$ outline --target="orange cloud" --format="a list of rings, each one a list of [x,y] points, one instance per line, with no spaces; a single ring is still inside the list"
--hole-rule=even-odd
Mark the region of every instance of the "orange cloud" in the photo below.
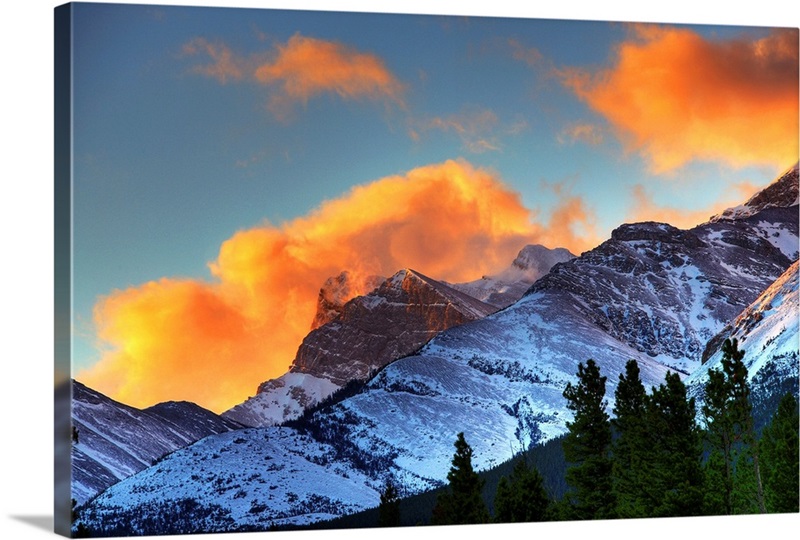
[[[360,52],[343,44],[303,36],[296,33],[284,44],[277,44],[272,51],[247,58],[234,54],[228,46],[222,43],[212,43],[202,38],[196,38],[183,46],[183,55],[190,56],[204,53],[212,59],[210,63],[193,67],[192,72],[213,78],[224,84],[229,81],[249,79],[273,88],[269,100],[268,108],[278,117],[285,118],[295,103],[305,104],[310,99],[325,93],[334,93],[345,99],[369,99],[403,106],[404,85],[387,69],[380,58],[372,54]]]
[[[761,163],[783,169],[798,158],[798,33],[796,29],[775,30],[764,39],[709,40],[688,29],[634,24],[632,38],[619,46],[612,67],[595,72],[578,69],[558,70],[561,81],[593,109],[608,118],[629,150],[642,152],[656,174],[671,171],[693,160],[719,161],[737,167]]]
[[[566,247],[573,253],[579,254],[598,245],[601,239],[597,232],[595,214],[581,197],[571,194],[567,185],[563,184],[544,184],[543,188],[553,191],[559,201],[551,213],[549,218],[541,233],[541,242],[545,245]]]
[[[309,214],[276,227],[268,224],[238,232],[222,244],[217,260],[210,264],[213,281],[164,279],[110,294],[96,305],[94,315],[98,339],[106,351],[99,363],[76,378],[114,398],[136,406],[148,406],[163,400],[189,400],[220,412],[248,398],[260,382],[285,373],[313,320],[319,288],[327,278],[346,269],[354,276],[389,275],[406,266],[451,282],[467,281],[505,268],[524,244],[536,242],[576,249],[588,247],[579,232],[590,216],[580,200],[567,195],[546,226],[536,225],[532,213],[523,206],[518,194],[508,189],[494,174],[460,161],[447,161],[356,187],[340,198],[326,202]]]
[[[255,72],[256,79],[265,84],[279,84],[282,91],[272,96],[269,109],[281,114],[295,102],[305,103],[311,98],[326,92],[334,92],[343,98],[352,99],[366,98],[376,100],[385,100],[403,105],[403,86],[376,55],[359,52],[342,44],[320,40],[299,35],[293,35],[286,44],[278,46],[278,53],[274,60],[260,65]]]
[[[744,183],[734,185],[730,196],[720,200],[707,207],[697,210],[688,210],[659,205],[653,200],[653,196],[641,185],[635,185],[632,190],[634,205],[628,214],[626,221],[630,222],[653,221],[667,223],[682,229],[689,229],[699,224],[706,222],[713,216],[721,213],[728,208],[735,206],[748,199],[753,193],[758,192],[760,188],[754,184]]]

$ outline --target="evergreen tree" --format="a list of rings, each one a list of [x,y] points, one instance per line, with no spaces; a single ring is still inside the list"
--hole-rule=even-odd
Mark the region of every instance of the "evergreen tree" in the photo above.
[[[482,497],[483,482],[473,468],[472,463],[473,450],[466,441],[463,432],[458,434],[455,444],[456,450],[452,459],[452,464],[447,476],[449,484],[449,490],[439,495],[433,511],[432,523],[438,525],[487,523],[489,519],[488,511]]]
[[[386,482],[380,497],[378,524],[379,527],[396,527],[400,526],[400,501],[399,492],[390,477]]]
[[[761,443],[764,466],[764,484],[767,508],[769,512],[783,513],[796,512],[800,511],[798,497],[800,488],[798,480],[799,461],[798,430],[798,402],[791,393],[787,393],[781,400],[776,411],[769,425],[763,431]]]
[[[701,465],[702,451],[700,434],[695,422],[695,403],[693,398],[687,399],[686,388],[677,373],[667,372],[664,383],[653,389],[646,410],[646,420],[648,428],[648,450],[643,471],[645,478],[641,484],[650,516],[658,517],[699,515],[702,511],[703,495],[703,474]]]
[[[638,363],[631,359],[626,365],[626,373],[619,376],[619,382],[615,394],[614,418],[611,422],[616,432],[616,438],[613,444],[613,460],[612,469],[613,489],[618,517],[627,518],[645,517],[650,513],[642,496],[646,488],[644,484],[647,465],[645,461],[649,446],[647,425],[645,419],[648,397],[641,381]]]
[[[722,364],[726,377],[730,382],[732,393],[732,408],[735,422],[739,424],[739,429],[741,433],[741,439],[745,447],[744,455],[750,455],[752,460],[753,476],[755,483],[755,496],[759,511],[764,514],[766,510],[760,467],[760,455],[756,439],[748,379],[748,371],[743,362],[745,351],[738,349],[738,342],[736,338],[732,340],[726,339],[722,348],[723,355]]]
[[[733,515],[733,493],[734,435],[733,419],[728,410],[729,390],[727,381],[723,372],[712,368],[708,373],[709,379],[705,387],[705,399],[702,409],[706,425],[705,435],[709,446],[709,456],[705,465],[706,496],[704,513]]]
[[[569,465],[566,475],[567,482],[571,489],[567,496],[571,503],[574,519],[602,519],[614,517],[614,503],[612,490],[610,449],[612,436],[609,417],[606,412],[605,389],[606,377],[600,375],[599,366],[590,358],[585,365],[578,364],[578,385],[567,384],[563,394],[567,401],[567,407],[574,413],[572,422],[567,422],[568,433],[563,442],[565,457]]]
[[[545,521],[550,501],[544,488],[543,479],[536,468],[529,468],[523,459],[518,459],[509,478],[502,477],[499,482],[495,498],[495,521],[500,523]]]
[[[707,462],[707,485],[721,487],[722,493],[710,494],[710,501],[722,501],[718,508],[727,514],[748,511],[742,501],[752,498],[761,513],[766,511],[760,467],[760,458],[755,433],[746,367],[743,362],[744,351],[738,349],[738,340],[726,339],[722,347],[722,371],[714,369],[709,370],[709,381],[706,386],[706,400],[702,410],[707,423],[707,437],[712,455],[720,454]],[[743,469],[752,470],[752,480],[743,476]],[[720,467],[716,471],[709,467]]]

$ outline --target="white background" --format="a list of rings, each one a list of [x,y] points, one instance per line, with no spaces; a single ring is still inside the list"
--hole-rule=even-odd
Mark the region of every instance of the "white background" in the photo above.
[[[52,537],[53,418],[53,267],[52,78],[53,8],[60,3],[46,0],[10,0],[0,12],[0,95],[2,128],[0,194],[0,336],[3,346],[0,352],[4,373],[0,385],[3,421],[0,425],[0,492],[0,538],[12,540]],[[545,18],[701,23],[798,27],[798,9],[785,0],[759,0],[751,2],[715,2],[716,8],[708,7],[709,2],[677,0],[636,5],[616,0],[599,2],[560,0],[543,4],[513,0],[494,0],[490,2],[426,0],[344,1],[201,0],[193,2],[175,0],[161,3],[218,6],[514,16]],[[617,522],[542,524],[474,527],[464,530],[428,528],[379,532],[393,539],[410,534],[424,538],[454,535],[504,536],[508,538],[557,537],[591,534],[595,537],[647,538],[760,538],[800,531],[800,515],[759,517],[672,519]],[[372,538],[376,530],[311,533],[250,533],[242,538],[353,538]],[[231,536],[201,535],[190,537],[223,539]]]

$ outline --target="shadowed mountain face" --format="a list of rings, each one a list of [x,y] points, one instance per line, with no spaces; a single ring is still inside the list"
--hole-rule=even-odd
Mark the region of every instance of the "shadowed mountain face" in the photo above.
[[[645,386],[662,383],[668,370],[697,374],[718,361],[712,351],[705,366],[701,361],[707,343],[721,332],[741,335],[747,351],[755,395],[767,395],[797,378],[796,329],[781,330],[786,321],[797,321],[796,272],[785,273],[797,259],[798,239],[797,189],[774,189],[767,205],[683,231],[657,222],[621,225],[606,242],[579,257],[556,265],[532,286],[523,298],[502,311],[441,331],[417,352],[387,364],[357,394],[321,409],[295,427],[270,427],[208,437],[107,490],[87,508],[86,521],[91,525],[134,518],[146,534],[148,519],[157,517],[166,500],[190,500],[208,530],[235,530],[227,520],[234,515],[244,525],[306,523],[378,504],[381,485],[389,474],[408,495],[445,482],[456,434],[463,431],[474,451],[473,465],[480,470],[501,463],[526,446],[561,435],[571,414],[562,395],[566,382],[574,382],[578,363],[593,358],[608,379],[605,392],[611,409],[618,377],[628,360],[637,359]],[[312,350],[290,375],[312,377],[330,370],[320,346]],[[394,276],[386,285],[401,288],[406,279],[427,282],[427,278],[406,272]],[[254,466],[242,467],[242,448],[257,456]],[[376,310],[381,303],[396,308],[386,297],[373,300]],[[780,181],[798,183],[796,170]],[[369,372],[373,365],[363,361],[357,368]],[[435,285],[427,294],[443,294]]]
[[[187,402],[167,402],[142,410],[119,403],[73,380],[72,385],[72,423],[74,427],[72,451],[73,498],[82,503],[120,480],[152,465],[154,461],[168,453],[188,445],[206,436],[241,428],[240,424],[223,418],[195,404]]]
[[[356,296],[357,291],[362,290],[368,292],[378,288],[386,278],[379,276],[369,276],[362,281],[347,271],[343,271],[338,275],[327,279],[320,290],[318,298],[317,310],[310,329],[314,330],[336,319],[342,312],[344,306],[348,300]]]
[[[800,202],[798,188],[798,164],[795,164],[769,186],[757,193],[742,205],[725,210],[722,214],[712,217],[711,221],[739,219],[745,218],[768,208],[796,206]]]

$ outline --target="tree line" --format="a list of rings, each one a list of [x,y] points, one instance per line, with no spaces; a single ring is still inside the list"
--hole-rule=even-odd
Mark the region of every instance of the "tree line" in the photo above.
[[[798,402],[790,392],[783,396],[769,424],[758,434],[755,429],[744,355],[735,339],[723,343],[721,369],[710,369],[700,412],[704,426],[698,425],[695,399],[687,396],[686,387],[676,373],[668,372],[663,383],[647,392],[641,380],[638,362],[631,360],[619,376],[612,418],[607,412],[605,389],[607,379],[593,360],[578,365],[576,384],[568,383],[563,394],[573,415],[562,443],[568,465],[566,473],[567,493],[558,500],[548,494],[539,471],[518,457],[512,472],[498,483],[491,514],[481,494],[485,482],[472,467],[473,451],[462,432],[457,437],[446,490],[437,496],[431,519],[431,524],[454,524],[660,517],[798,512]],[[396,526],[400,524],[398,488],[389,481],[384,490],[379,508],[379,526]]]

